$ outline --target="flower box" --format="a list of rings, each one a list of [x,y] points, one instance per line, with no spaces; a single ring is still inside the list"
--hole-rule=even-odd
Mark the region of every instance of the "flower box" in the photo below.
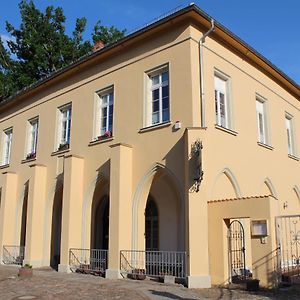
[[[65,144],[60,144],[58,148],[58,151],[68,150],[69,148],[69,144],[67,143]]]
[[[32,159],[36,158],[36,153],[34,152],[32,153],[28,153],[26,157],[26,159]]]
[[[99,141],[102,140],[112,137],[112,132],[111,131],[107,131],[102,135],[97,137],[99,138],[97,138]]]
[[[27,264],[26,263],[23,267],[19,268],[19,271],[18,276],[22,278],[29,278],[33,276],[33,270],[31,265]]]

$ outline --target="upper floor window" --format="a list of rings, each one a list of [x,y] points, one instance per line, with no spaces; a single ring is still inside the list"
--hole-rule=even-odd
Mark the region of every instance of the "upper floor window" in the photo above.
[[[146,119],[145,126],[150,126],[170,121],[169,89],[169,74],[168,67],[164,66],[151,72],[147,74],[148,85],[147,90]]]
[[[256,108],[257,120],[258,140],[260,143],[268,145],[269,144],[268,131],[267,125],[266,106],[266,101],[260,97],[256,97]]]
[[[113,128],[113,122],[114,100],[114,91],[112,87],[107,89],[106,89],[97,93],[96,96],[96,110],[95,131],[94,138],[96,139],[107,138],[112,136]]]
[[[60,108],[59,109],[59,114],[58,135],[58,150],[63,150],[68,149],[70,144],[71,124],[71,120],[72,108],[71,104],[69,104]]]
[[[215,92],[215,103],[216,123],[217,125],[226,128],[231,129],[230,107],[229,90],[229,79],[226,75],[222,74],[219,72],[215,72],[214,80]]]
[[[29,124],[28,129],[27,149],[26,157],[27,159],[36,157],[37,143],[38,133],[38,129],[39,119],[37,118],[35,118],[28,121]]]
[[[294,133],[293,118],[290,114],[286,114],[285,117],[285,122],[287,134],[288,153],[288,154],[293,155],[297,154],[296,153],[295,148]]]
[[[11,152],[12,140],[13,130],[11,127],[3,132],[4,134],[3,146],[2,153],[2,165],[8,165],[10,162]]]

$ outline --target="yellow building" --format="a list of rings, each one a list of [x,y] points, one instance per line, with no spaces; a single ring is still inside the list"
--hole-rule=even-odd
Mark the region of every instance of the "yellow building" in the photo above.
[[[284,260],[282,236],[279,231],[290,233],[281,223],[297,225],[298,217],[280,217],[300,214],[299,144],[300,108],[300,87],[253,49],[192,4],[124,38],[118,42],[100,49],[28,88],[0,104],[1,162],[0,256],[3,263],[29,263],[35,267],[50,266],[63,272],[72,269],[105,269],[106,278],[116,278],[137,272],[156,276],[171,275],[187,278],[188,287],[206,287],[231,281],[236,277],[251,272],[263,285],[272,286],[278,278],[278,266],[300,266],[292,258]],[[234,241],[235,226],[244,231],[244,236]]]

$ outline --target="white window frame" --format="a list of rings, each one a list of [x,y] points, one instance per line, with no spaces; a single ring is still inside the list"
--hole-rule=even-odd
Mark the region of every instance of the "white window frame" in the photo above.
[[[229,76],[220,71],[215,69],[214,74],[214,96],[215,102],[214,100],[215,109],[216,121],[216,125],[225,128],[232,130],[233,128],[232,118],[231,113],[232,109],[231,107],[232,103],[230,95],[230,85],[231,81]],[[224,116],[222,119],[221,108],[221,101],[222,99],[221,95],[223,95],[224,111]]]
[[[28,158],[28,156],[32,156],[33,159],[36,156],[37,148],[38,135],[39,125],[39,117],[35,117],[33,118],[28,120],[27,139],[26,149],[25,158]]]
[[[71,137],[72,117],[72,103],[68,103],[68,104],[62,106],[58,108],[58,119],[57,136],[56,149],[54,150],[59,150],[61,146],[65,145],[70,146]],[[63,127],[63,124],[66,123],[66,127],[64,131]],[[63,116],[66,111],[67,113],[66,117]],[[66,133],[64,138],[63,135],[64,135],[63,131],[67,132]]]
[[[146,94],[143,128],[148,127],[155,126],[166,123],[169,123],[171,119],[170,91],[170,71],[169,64],[165,64],[149,71],[145,72],[145,82],[146,80],[145,89],[145,96]],[[155,89],[159,91],[159,97],[157,101],[159,102],[158,117],[158,122],[153,123],[153,102],[152,93]],[[163,104],[162,89],[167,86],[168,88],[168,118],[164,121],[163,112]],[[167,81],[162,81],[162,76],[165,72],[169,75]],[[153,85],[152,79],[158,75],[159,82]]]
[[[257,126],[258,142],[265,145],[270,145],[269,132],[268,126],[267,109],[267,100],[264,98],[258,95],[256,95],[256,112]]]
[[[115,97],[114,86],[110,86],[106,88],[98,91],[96,91],[94,99],[95,99],[94,112],[95,110],[94,123],[93,140],[97,140],[103,138],[107,138],[112,137],[113,132],[114,120]],[[106,107],[106,113],[105,117],[106,119],[106,123],[104,127],[101,127],[101,121],[104,116],[103,117],[103,112]],[[109,116],[112,115],[112,123],[110,128],[109,121]],[[107,96],[107,102],[103,104],[103,99],[106,98]],[[111,105],[113,110],[111,114],[111,112]]]
[[[287,113],[285,113],[285,126],[287,134],[287,138],[288,152],[289,155],[296,156],[296,145],[295,141],[294,122],[294,118],[291,114]]]
[[[11,127],[6,129],[3,132],[3,138],[2,157],[2,165],[8,165],[10,164],[11,156],[12,141],[13,135],[13,128]]]

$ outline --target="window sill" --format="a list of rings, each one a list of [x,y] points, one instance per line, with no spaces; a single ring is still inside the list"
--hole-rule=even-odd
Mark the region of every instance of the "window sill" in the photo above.
[[[114,140],[114,137],[111,137],[107,138],[103,138],[105,139],[91,141],[88,145],[88,146],[92,146],[100,144]]]
[[[35,158],[31,158],[27,159],[23,159],[21,162],[21,164],[22,164],[34,161],[37,159]]]
[[[6,165],[2,165],[1,164],[0,169],[4,169],[9,167],[11,165],[9,164],[4,164]]]
[[[228,133],[232,135],[237,136],[238,134],[237,132],[228,128],[223,127],[216,124],[215,123],[215,128]]]
[[[140,133],[141,133],[154,130],[161,128],[167,127],[171,125],[172,124],[171,121],[169,121],[167,122],[161,123],[146,127],[140,129],[139,132]]]
[[[290,154],[288,154],[288,157],[297,161],[299,161],[300,159],[300,158],[294,155]]]
[[[258,145],[265,148],[270,150],[274,150],[274,147],[271,146],[260,142],[257,142]]]
[[[70,151],[70,148],[63,150],[57,150],[51,153],[51,156],[54,156],[66,153]]]

